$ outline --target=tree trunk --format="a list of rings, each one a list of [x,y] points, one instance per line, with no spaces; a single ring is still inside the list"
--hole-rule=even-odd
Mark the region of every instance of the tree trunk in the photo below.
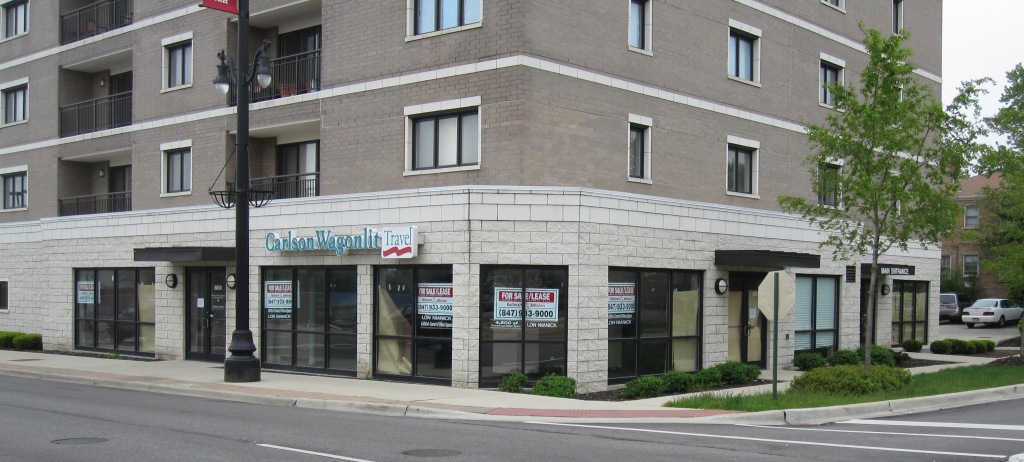
[[[865,371],[870,371],[872,364],[872,356],[871,351],[874,344],[875,321],[874,315],[877,310],[877,295],[878,273],[878,257],[877,253],[873,253],[872,258],[870,279],[868,292],[869,302],[868,311],[866,319],[864,346],[864,357],[863,359]]]

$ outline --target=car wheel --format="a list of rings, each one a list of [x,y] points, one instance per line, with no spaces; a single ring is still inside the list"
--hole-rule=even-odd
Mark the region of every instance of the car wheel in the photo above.
[[[1001,316],[997,324],[998,327],[1002,328],[1006,326],[1005,316]]]
[[[974,323],[968,323],[965,325],[969,328],[974,328]]]

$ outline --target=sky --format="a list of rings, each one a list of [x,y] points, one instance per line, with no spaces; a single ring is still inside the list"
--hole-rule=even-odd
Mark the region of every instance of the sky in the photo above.
[[[1024,0],[943,0],[943,46],[942,55],[943,102],[948,105],[962,81],[984,77],[990,77],[996,81],[995,86],[989,87],[989,93],[981,101],[983,117],[994,114],[999,108],[999,99],[1006,81],[1005,73],[1024,60],[1024,43],[1016,32],[1024,16]]]

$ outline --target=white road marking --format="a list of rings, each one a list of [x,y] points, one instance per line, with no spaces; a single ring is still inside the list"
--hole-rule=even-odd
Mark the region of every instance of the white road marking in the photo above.
[[[881,420],[877,421],[871,420],[858,420],[853,420],[838,422],[839,423],[866,425],[898,426],[945,428],[970,429],[995,430],[1024,431],[1024,426],[1018,425],[1002,425],[980,424],[958,423],[936,422],[900,421],[896,420]]]
[[[802,441],[784,440],[759,438],[682,432],[622,427],[617,427],[547,422],[528,421],[529,424],[583,428],[651,433],[709,438],[764,442],[795,445],[821,446],[828,447],[871,450],[889,452],[916,453],[921,454],[944,455],[966,457],[989,458],[1006,459],[1007,455],[965,453],[905,449],[899,448],[863,446]]]
[[[256,444],[257,446],[293,452],[318,456],[334,459],[356,462],[373,462],[363,459],[351,458],[342,456],[299,449],[281,446],[266,444]]]
[[[1016,438],[1011,438],[963,435],[947,434],[904,433],[898,432],[881,432],[867,431],[845,430],[831,429],[809,428],[802,428],[779,426],[768,426],[741,424],[737,424],[737,426],[756,428],[796,431],[830,432],[841,433],[870,434],[884,435],[907,436],[936,437],[946,439],[952,438],[955,439],[970,439],[989,440],[1019,442],[1024,442],[1024,439]]]

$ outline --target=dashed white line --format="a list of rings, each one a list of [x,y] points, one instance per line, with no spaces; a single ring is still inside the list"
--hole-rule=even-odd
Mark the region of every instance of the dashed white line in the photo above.
[[[319,456],[332,459],[343,460],[353,462],[374,462],[363,459],[352,458],[331,454],[317,452],[294,448],[287,447],[268,444],[256,444],[257,446],[305,454]]]

